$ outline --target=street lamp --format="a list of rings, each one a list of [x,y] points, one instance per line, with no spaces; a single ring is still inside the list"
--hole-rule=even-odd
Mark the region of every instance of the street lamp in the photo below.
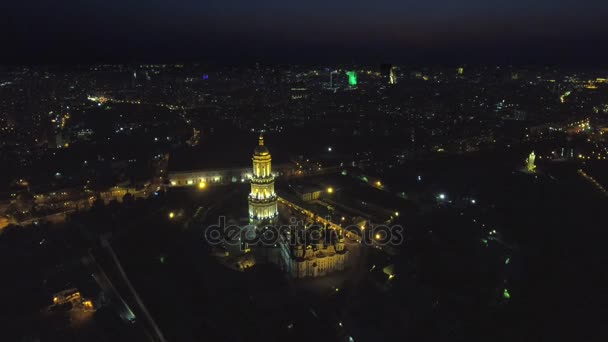
[[[333,189],[332,187],[328,187],[327,189],[327,193],[332,194],[334,190]]]

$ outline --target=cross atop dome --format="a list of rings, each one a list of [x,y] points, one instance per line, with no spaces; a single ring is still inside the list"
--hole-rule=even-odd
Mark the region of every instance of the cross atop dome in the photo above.
[[[264,142],[263,133],[260,133],[259,140],[259,146],[263,146],[264,144]]]

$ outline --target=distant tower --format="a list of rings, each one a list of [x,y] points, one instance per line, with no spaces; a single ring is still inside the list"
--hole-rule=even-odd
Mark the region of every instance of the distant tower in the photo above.
[[[533,150],[526,161],[526,168],[528,172],[535,172],[536,167],[535,162],[535,154]]]
[[[249,217],[251,222],[260,223],[264,221],[271,222],[278,216],[277,203],[277,196],[274,187],[274,178],[271,172],[271,156],[268,149],[264,145],[264,140],[262,135],[259,136],[259,145],[255,148],[252,160],[253,162],[253,175],[251,179],[251,191],[248,197],[249,207]]]
[[[335,71],[331,71],[330,74],[330,89],[333,89],[333,76],[334,74],[338,74],[338,72],[334,70]]]
[[[348,82],[350,87],[356,87],[357,85],[357,75],[356,71],[347,71],[346,73],[348,77]]]
[[[392,67],[389,72],[389,84],[393,85],[397,83],[397,79],[396,72],[394,67]]]

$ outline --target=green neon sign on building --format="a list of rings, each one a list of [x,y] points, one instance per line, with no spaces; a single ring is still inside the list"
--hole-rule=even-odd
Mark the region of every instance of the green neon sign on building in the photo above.
[[[356,71],[347,71],[346,73],[348,77],[349,86],[353,87],[357,85],[357,76]]]

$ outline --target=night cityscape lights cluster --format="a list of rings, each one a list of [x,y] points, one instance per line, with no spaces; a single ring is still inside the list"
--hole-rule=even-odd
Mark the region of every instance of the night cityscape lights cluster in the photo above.
[[[0,61],[0,280],[0,341],[147,342],[252,341],[329,342],[438,341],[608,341],[605,325],[606,211],[608,207],[608,2],[523,1],[495,2],[437,0],[424,2],[280,1],[94,1],[6,2]]]

